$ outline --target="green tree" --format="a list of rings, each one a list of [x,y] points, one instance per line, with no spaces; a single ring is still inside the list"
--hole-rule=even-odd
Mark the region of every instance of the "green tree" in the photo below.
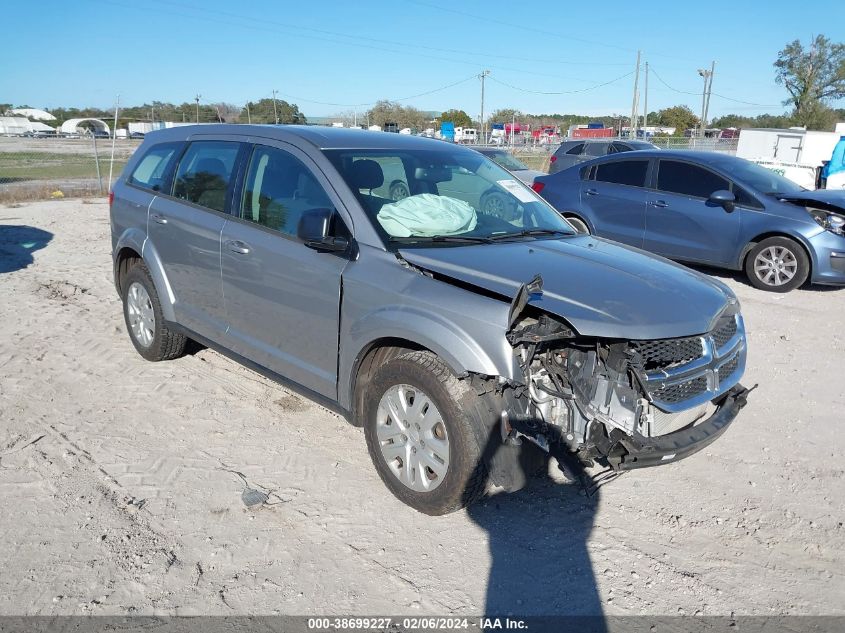
[[[451,109],[442,113],[440,119],[441,122],[452,122],[457,127],[473,127],[473,122],[470,116],[462,110]]]
[[[524,119],[524,115],[519,110],[511,108],[503,108],[495,111],[489,116],[489,121],[493,123],[511,123],[515,117],[520,122]]]
[[[297,105],[289,103],[283,100],[269,98],[265,98],[255,102],[250,102],[241,110],[239,118],[240,122],[246,122],[250,119],[252,123],[276,123],[277,117],[280,124],[303,124],[307,123],[306,117],[300,111]],[[246,111],[248,106],[249,112]]]
[[[683,136],[685,130],[696,127],[699,123],[699,119],[687,105],[677,105],[675,106],[663,109],[658,112],[656,122],[650,123],[665,127],[675,127],[675,136]]]
[[[845,97],[845,43],[832,43],[826,36],[820,35],[815,37],[806,50],[797,38],[778,53],[778,57],[774,64],[776,71],[775,82],[785,87],[791,97],[783,103],[794,105],[793,118],[796,123],[817,129],[825,127],[836,117],[824,103],[828,100],[835,100]]]

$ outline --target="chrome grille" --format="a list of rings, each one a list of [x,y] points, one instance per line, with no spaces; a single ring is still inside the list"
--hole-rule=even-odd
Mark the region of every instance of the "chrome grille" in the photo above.
[[[720,383],[723,381],[728,379],[736,370],[738,366],[739,362],[738,356],[734,356],[731,360],[726,363],[719,368],[718,373]]]
[[[733,316],[720,320],[719,324],[712,334],[716,348],[721,348],[737,333],[737,323],[735,318]]]
[[[692,337],[651,341],[639,341],[632,344],[635,350],[639,352],[642,357],[645,370],[649,371],[690,362],[702,356],[703,352],[703,342],[700,336]]]
[[[700,376],[687,381],[663,387],[652,392],[652,397],[658,401],[673,404],[679,403],[699,395],[707,390],[707,381],[706,376]]]

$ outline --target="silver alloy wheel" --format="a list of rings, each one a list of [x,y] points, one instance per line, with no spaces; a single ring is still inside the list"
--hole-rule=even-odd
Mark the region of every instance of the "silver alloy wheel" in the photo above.
[[[155,316],[150,297],[145,287],[137,282],[133,282],[127,292],[127,314],[130,328],[133,338],[143,347],[149,347],[153,341],[155,329]]]
[[[781,246],[770,246],[757,254],[754,263],[754,272],[758,279],[763,283],[770,286],[780,286],[790,282],[796,275],[798,268],[798,261],[794,253],[788,248]]]
[[[418,388],[405,384],[391,386],[381,398],[377,412],[376,433],[383,458],[391,471],[401,483],[410,489],[419,492],[429,492],[437,488],[446,476],[449,464],[449,439],[441,414],[427,395]]]
[[[575,229],[577,233],[582,234],[589,235],[590,233],[589,227],[581,220],[576,217],[565,217],[566,221]]]
[[[484,202],[483,213],[500,217],[504,217],[504,213],[506,209],[506,202],[499,194],[490,194]]]

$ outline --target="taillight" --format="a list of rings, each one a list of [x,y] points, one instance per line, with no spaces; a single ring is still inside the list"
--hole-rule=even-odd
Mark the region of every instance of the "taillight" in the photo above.
[[[536,181],[532,183],[531,187],[535,192],[539,194],[544,189],[545,185],[543,182],[540,182]]]
[[[556,162],[557,158],[557,156],[556,155],[552,155],[550,158],[550,163],[552,163]]]
[[[114,198],[114,191],[112,190],[110,190],[108,196],[108,202],[110,207],[112,206]]]

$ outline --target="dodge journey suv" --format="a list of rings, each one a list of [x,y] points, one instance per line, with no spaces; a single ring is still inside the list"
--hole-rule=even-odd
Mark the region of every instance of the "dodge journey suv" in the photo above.
[[[417,137],[332,128],[210,125],[182,127],[149,133],[113,188],[111,206],[114,275],[132,345],[147,360],[162,361],[182,355],[187,339],[198,341],[310,397],[362,427],[374,466],[393,495],[421,512],[441,515],[473,502],[491,485],[515,491],[550,454],[570,476],[578,466],[598,463],[618,471],[675,462],[706,446],[726,430],[746,401],[747,390],[739,384],[746,360],[746,338],[737,298],[725,285],[684,267],[619,244],[577,232],[541,198],[496,163],[469,149]],[[410,194],[396,201],[390,197],[387,173],[400,175]],[[494,191],[504,202],[494,209],[480,205]]]

